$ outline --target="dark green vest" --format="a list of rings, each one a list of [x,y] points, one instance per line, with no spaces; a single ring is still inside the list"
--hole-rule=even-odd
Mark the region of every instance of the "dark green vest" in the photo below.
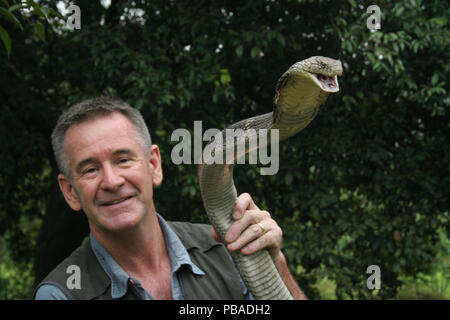
[[[189,268],[182,267],[178,273],[183,285],[185,300],[210,299],[218,300],[223,299],[245,299],[236,269],[223,244],[216,242],[211,236],[211,226],[206,225],[177,222],[169,222],[171,227],[181,240],[188,252],[192,262],[205,272],[205,275],[194,275]],[[77,249],[51,272],[36,288],[34,294],[41,285],[48,284],[56,285],[69,299],[83,300],[102,299],[112,299],[110,279],[99,263],[91,247],[90,241],[87,241]],[[66,283],[69,276],[66,272],[69,265],[76,265],[80,267],[81,275],[81,289],[68,289]],[[123,299],[139,299],[130,287]]]

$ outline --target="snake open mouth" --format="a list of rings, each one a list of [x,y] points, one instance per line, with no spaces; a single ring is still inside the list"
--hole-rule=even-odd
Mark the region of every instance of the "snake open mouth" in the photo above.
[[[314,77],[318,80],[318,82],[323,90],[327,92],[338,92],[339,90],[339,86],[337,78],[337,76],[325,76],[327,75],[313,73]]]

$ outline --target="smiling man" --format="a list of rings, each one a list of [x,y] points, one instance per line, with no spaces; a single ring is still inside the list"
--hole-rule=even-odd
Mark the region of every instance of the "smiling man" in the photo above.
[[[146,124],[138,111],[119,99],[101,97],[84,101],[70,108],[61,115],[52,134],[52,143],[59,169],[58,182],[67,204],[75,211],[83,210],[87,217],[91,233],[88,240],[52,271],[35,289],[35,299],[252,299],[224,245],[217,242],[217,235],[211,227],[206,225],[175,222],[168,223],[157,213],[153,199],[153,188],[161,184],[163,179],[160,151],[157,145],[153,145]],[[226,237],[227,248],[249,254],[267,247],[281,276],[295,299],[306,298],[290,273],[281,249],[282,231],[268,213],[259,209],[248,194],[242,194],[235,205],[236,213],[235,220]],[[78,266],[80,285],[75,287],[67,285],[70,275],[66,271],[72,266]]]

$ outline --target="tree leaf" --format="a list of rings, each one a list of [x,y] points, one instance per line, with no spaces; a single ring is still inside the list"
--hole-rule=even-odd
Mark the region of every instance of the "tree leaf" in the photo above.
[[[65,19],[64,18],[59,12],[54,10],[55,9],[49,8],[44,8],[47,10],[47,14],[50,15],[52,15],[57,17],[61,19]]]
[[[431,83],[433,86],[437,84],[439,79],[439,78],[438,74],[434,73],[436,74],[433,74],[431,81]]]
[[[35,25],[36,32],[37,30],[38,37],[39,37],[41,41],[45,42],[46,41],[45,30],[44,25],[40,22]]]
[[[224,85],[226,85],[231,82],[231,77],[229,73],[228,69],[221,69],[221,71],[220,82]]]
[[[4,28],[0,26],[0,37],[6,49],[8,57],[9,59],[11,48],[11,39],[9,35]]]
[[[259,47],[256,47],[256,46],[252,48],[251,51],[251,58],[256,58],[258,56],[260,48],[259,50]]]
[[[448,20],[444,18],[433,18],[428,21],[433,22],[442,26],[445,26],[447,24]]]
[[[47,7],[43,7],[41,8],[40,8],[42,13],[44,14],[46,20],[48,21],[50,14],[50,10],[48,9],[51,9]]]
[[[283,48],[286,44],[286,42],[284,36],[282,34],[278,34],[277,36],[277,40]]]
[[[288,172],[285,177],[285,182],[287,186],[290,186],[292,183],[293,177],[292,173]]]
[[[0,7],[0,13],[5,16],[8,20],[12,22],[16,25],[22,30],[23,30],[23,28],[19,20],[9,11],[5,9]]]
[[[32,7],[33,7],[33,14],[40,16],[45,17],[45,15],[42,11],[41,8],[38,3],[37,3],[32,0],[27,0],[27,4]]]
[[[240,57],[243,55],[243,51],[244,51],[243,45],[239,45],[235,50],[237,56]]]
[[[22,5],[20,4],[16,4],[14,5],[13,5],[10,7],[8,9],[9,12],[13,12],[17,10],[18,9],[22,8]]]
[[[352,7],[356,7],[356,2],[353,0],[348,0],[348,1],[351,5]]]

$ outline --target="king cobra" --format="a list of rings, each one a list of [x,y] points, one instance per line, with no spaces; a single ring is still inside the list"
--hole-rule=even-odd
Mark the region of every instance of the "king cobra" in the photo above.
[[[239,130],[240,134],[232,138],[245,143],[245,152],[235,152],[235,144],[230,142],[224,131],[220,132],[204,149],[202,162],[199,166],[198,173],[201,194],[205,209],[211,223],[222,240],[233,222],[232,211],[237,199],[237,193],[233,179],[233,170],[236,160],[253,150],[245,142],[254,135],[258,135],[258,142],[261,134],[269,135],[273,129],[278,129],[279,140],[287,139],[305,128],[315,117],[330,93],[335,93],[339,91],[337,76],[343,74],[342,65],[340,61],[325,57],[315,56],[296,63],[289,68],[278,80],[273,105],[273,112],[268,113],[243,120],[231,125],[228,129]],[[294,299],[282,280],[267,250],[265,249],[246,256],[236,250],[230,253],[247,287],[256,299],[272,299],[283,300]],[[227,154],[227,147],[233,158],[225,161],[211,161],[220,151],[222,155]],[[261,148],[260,144],[255,148]]]

